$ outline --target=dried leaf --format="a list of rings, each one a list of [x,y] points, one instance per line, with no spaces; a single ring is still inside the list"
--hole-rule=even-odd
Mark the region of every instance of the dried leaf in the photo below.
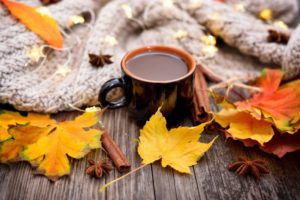
[[[286,131],[290,133],[293,133],[297,131],[293,125],[295,122],[299,121],[300,105],[300,80],[294,81],[279,87],[282,77],[281,71],[266,69],[262,77],[257,80],[257,85],[262,88],[262,92],[254,94],[252,98],[248,100],[234,103],[238,108],[244,110],[248,110],[252,115],[258,119],[262,119],[263,118],[268,119],[275,123],[277,128],[282,131]]]
[[[67,156],[78,159],[83,157],[85,155],[92,149],[98,148],[101,146],[100,139],[101,134],[100,130],[94,129],[87,129],[99,122],[98,121],[98,112],[87,112],[71,121],[61,122],[57,122],[53,120],[47,115],[29,114],[26,118],[15,112],[4,111],[0,116],[0,124],[3,130],[9,133],[10,139],[0,143],[0,162],[8,162],[22,159],[30,162],[42,174],[43,174],[52,180],[56,180],[62,176],[70,173],[70,165]]]
[[[13,112],[4,110],[0,110],[0,142],[10,139],[13,136],[9,134],[8,129],[10,126],[14,126],[20,124],[30,124],[31,126],[44,127],[55,123],[55,120],[52,120],[48,115],[44,115],[35,113],[30,113],[26,116],[21,115],[17,112]]]
[[[161,163],[164,168],[168,165],[178,171],[184,173],[191,173],[190,169],[189,167],[196,164],[197,162],[202,156],[211,146],[215,140],[214,138],[209,144],[201,143],[198,140],[200,139],[200,135],[206,125],[212,121],[208,122],[199,125],[195,127],[181,127],[169,130],[168,132],[166,125],[166,121],[159,109],[150,119],[143,128],[140,132],[138,151],[139,154],[143,160],[142,163],[145,164],[149,164],[161,159]]]
[[[272,123],[266,121],[262,119],[259,120],[255,118],[248,113],[247,112],[239,111],[233,108],[224,108],[219,112],[215,114],[215,121],[220,124],[224,128],[230,127],[226,131],[235,139],[243,140],[247,139],[251,139],[256,141],[263,146],[267,142],[271,140],[274,134],[272,127]]]
[[[20,152],[23,150],[24,146],[32,144],[36,142],[42,137],[48,135],[52,128],[54,127],[48,127],[44,128],[32,126],[24,125],[19,125],[9,129],[10,134],[13,138],[7,141],[1,146],[0,153],[0,162],[2,163],[6,163],[10,161],[12,161],[18,158]]]
[[[271,153],[276,155],[280,158],[283,157],[286,153],[295,151],[300,150],[300,133],[298,130],[298,132],[292,135],[290,134],[283,134],[277,133],[272,139],[272,140],[267,143],[265,143],[265,145],[260,147],[260,149],[268,153]]]
[[[70,121],[58,123],[54,126],[52,126],[56,128],[49,134],[39,139],[36,143],[24,147],[24,151],[20,154],[26,161],[31,161],[43,156],[42,160],[37,168],[38,172],[46,176],[52,180],[56,180],[60,177],[66,175],[70,173],[70,164],[67,156],[78,159],[83,157],[92,149],[99,148],[101,144],[100,143],[100,138],[101,134],[100,130],[94,129],[84,130],[87,128],[95,125],[98,121],[97,113],[93,112],[87,112],[82,115],[78,117],[73,121]]]
[[[38,12],[37,8],[26,5],[26,4],[14,1],[6,0],[1,0],[2,2],[7,8],[11,13],[13,15],[17,18],[29,29],[38,35],[50,45],[56,48],[62,48],[63,46],[64,40],[61,34],[60,35],[59,27],[55,20],[51,17],[45,14]]]

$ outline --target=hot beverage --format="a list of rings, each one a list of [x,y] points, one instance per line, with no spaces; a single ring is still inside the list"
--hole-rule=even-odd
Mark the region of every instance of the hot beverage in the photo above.
[[[179,57],[175,55],[164,52],[154,52],[145,52],[135,56],[127,61],[127,67],[130,72],[136,76],[146,80],[155,81],[169,81],[177,79],[183,76],[188,73],[188,69],[187,65],[184,60]]]

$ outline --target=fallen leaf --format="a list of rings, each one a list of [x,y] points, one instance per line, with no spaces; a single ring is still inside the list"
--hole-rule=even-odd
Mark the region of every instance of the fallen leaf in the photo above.
[[[236,102],[235,105],[240,109],[249,111],[253,116],[259,120],[263,118],[268,119],[273,122],[280,131],[285,132],[293,133],[297,131],[292,124],[297,122],[297,117],[299,120],[300,106],[300,79],[289,83],[279,87],[282,77],[281,71],[268,69],[262,74],[264,75],[257,80],[257,86],[262,87],[262,92],[254,94],[252,98],[245,101]]]
[[[229,128],[225,131],[232,137],[235,139],[244,140],[249,139],[257,141],[261,145],[271,140],[274,135],[274,132],[272,128],[272,123],[266,121],[262,119],[258,120],[248,113],[243,111],[240,111],[234,108],[224,108],[219,112],[215,114],[215,121],[219,124],[224,128]]]
[[[12,136],[8,133],[7,128],[0,126],[0,142],[10,139]]]
[[[50,16],[40,13],[37,9],[39,8],[32,7],[23,3],[14,1],[6,0],[1,0],[2,2],[7,8],[11,13],[13,15],[17,18],[29,29],[38,35],[50,45],[53,47],[58,48],[62,48],[63,46],[64,40],[61,34],[60,35],[59,27],[55,20]]]
[[[36,142],[42,137],[48,135],[52,128],[54,127],[48,127],[44,128],[32,126],[24,125],[19,125],[9,129],[10,134],[13,138],[8,141],[7,141],[1,146],[0,151],[0,162],[2,163],[6,163],[10,161],[12,161],[18,158],[19,154],[23,149],[24,146],[32,144]]]
[[[45,175],[50,179],[55,180],[64,175],[69,174],[70,170],[70,166],[67,155],[74,158],[81,158],[92,149],[98,148],[101,146],[100,139],[101,134],[100,130],[94,129],[87,129],[93,126],[98,122],[99,112],[86,112],[71,121],[59,122],[53,120],[47,115],[42,115],[33,113],[29,113],[27,116],[23,116],[18,113],[4,110],[0,110],[0,127],[3,131],[0,135],[5,136],[3,133],[7,133],[7,140],[0,142],[0,162],[5,163],[15,161],[25,160],[30,162],[32,166],[36,167],[39,172]]]
[[[163,167],[169,166],[182,173],[191,173],[190,169],[189,167],[196,164],[201,157],[212,145],[216,138],[209,143],[199,143],[200,135],[206,125],[210,123],[210,122],[203,123],[195,127],[182,127],[171,129],[169,132],[166,126],[166,121],[159,109],[150,119],[145,125],[141,131],[138,143],[138,152],[142,159],[142,164],[149,164],[161,159],[161,163]]]
[[[0,110],[0,142],[10,139],[12,136],[8,131],[9,126],[14,126],[20,124],[30,124],[31,126],[44,127],[56,123],[56,121],[52,119],[47,115],[40,114],[34,113],[30,113],[26,116],[22,116],[21,113],[4,110]]]
[[[37,170],[39,173],[43,174],[52,180],[56,180],[60,177],[66,175],[70,173],[70,164],[67,156],[77,159],[84,157],[91,149],[99,148],[101,145],[100,141],[101,133],[99,129],[95,129],[84,130],[94,125],[98,122],[97,112],[87,112],[72,121],[61,122],[51,126],[55,128],[50,133],[40,138],[36,143],[25,146],[23,151],[20,154],[23,159],[30,161],[43,157],[39,163]]]
[[[267,143],[265,143],[265,145],[260,147],[260,149],[268,153],[271,153],[279,157],[279,158],[283,157],[286,153],[293,152],[299,150],[300,150],[300,133],[298,130],[298,132],[292,135],[290,134],[284,134],[276,133],[272,140]]]

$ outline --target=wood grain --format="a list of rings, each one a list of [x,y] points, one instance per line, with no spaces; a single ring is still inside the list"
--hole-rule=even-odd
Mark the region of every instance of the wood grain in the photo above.
[[[75,200],[102,199],[114,200],[121,199],[162,199],[171,200],[178,199],[180,200],[191,199],[282,199],[289,200],[300,199],[300,152],[292,153],[279,160],[277,157],[261,152],[258,148],[245,148],[239,141],[227,140],[227,142],[221,133],[215,144],[202,158],[197,165],[193,167],[193,175],[182,175],[175,172],[169,168],[162,168],[158,162],[151,166],[147,166],[140,171],[125,179],[107,188],[105,192],[99,194],[98,189],[107,182],[120,176],[121,174],[115,170],[108,176],[102,179],[98,179],[92,178],[85,174],[84,170],[87,166],[87,159],[98,159],[106,155],[99,150],[94,151],[88,154],[86,158],[79,160],[71,160],[72,166],[72,172],[70,176],[64,177],[60,180],[54,183],[44,177],[33,175],[32,170],[28,163],[19,163],[8,165],[0,164],[0,200],[21,199],[27,200],[38,199],[48,200],[57,199]],[[120,145],[132,164],[132,168],[139,167],[141,161],[136,151],[137,145],[135,141],[138,136],[140,127],[128,116],[126,109],[109,110],[104,116],[103,122],[105,126]],[[234,173],[227,170],[227,165],[238,158],[239,155],[244,155],[265,160],[272,173],[269,175],[265,175],[259,182],[251,177],[239,177]],[[70,119],[77,115],[76,111],[71,113],[62,113],[55,116],[56,119]],[[206,142],[219,133],[209,133],[202,136],[201,140]]]

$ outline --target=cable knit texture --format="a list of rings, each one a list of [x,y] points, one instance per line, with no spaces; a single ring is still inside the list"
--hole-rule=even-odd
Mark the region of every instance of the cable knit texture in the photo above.
[[[249,1],[227,0],[226,4],[215,1],[202,0],[201,4],[193,5],[187,0],[177,0],[172,6],[163,6],[162,0],[116,0],[108,2],[97,0],[64,0],[58,3],[48,6],[48,8],[61,27],[66,27],[69,17],[87,11],[95,12],[97,17],[93,24],[82,25],[72,29],[71,33],[65,37],[65,47],[70,49],[71,54],[57,50],[51,51],[44,63],[40,64],[32,64],[28,55],[28,49],[35,45],[44,45],[43,41],[8,13],[4,6],[0,4],[0,103],[10,103],[20,110],[52,113],[71,109],[70,104],[79,107],[85,105],[96,105],[98,94],[103,83],[112,78],[121,76],[120,61],[126,52],[137,47],[154,44],[165,44],[183,48],[192,54],[198,61],[215,72],[226,80],[235,77],[249,79],[257,76],[263,67],[272,66],[283,69],[286,73],[285,80],[293,78],[300,74],[300,26],[290,30],[291,37],[287,45],[267,42],[268,29],[274,28],[270,23],[266,23],[257,18],[258,13],[265,8],[271,8],[275,19],[281,20],[289,24],[294,24],[295,20],[299,22],[298,0],[273,0],[263,1],[257,0]],[[219,48],[215,56],[204,59],[205,55],[202,50],[205,46],[200,39],[208,31],[222,38],[226,45]],[[88,53],[99,53],[112,54],[114,63],[101,68],[95,68],[89,64]],[[70,72],[65,77],[57,73],[58,68],[69,60]],[[132,8],[133,19],[128,19],[122,7],[123,4],[127,4]],[[173,35],[179,30],[184,30],[189,33],[185,38],[177,38]],[[239,12],[235,10],[233,5],[242,2],[245,7],[246,12]],[[113,37],[117,39],[118,44],[112,46],[103,40],[108,37]],[[41,6],[38,0],[21,1],[34,6]]]

